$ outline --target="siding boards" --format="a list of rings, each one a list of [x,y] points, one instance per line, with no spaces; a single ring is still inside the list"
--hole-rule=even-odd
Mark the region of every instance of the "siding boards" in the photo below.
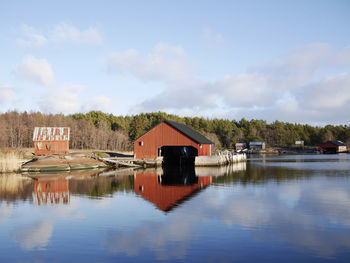
[[[199,144],[165,122],[163,122],[139,138],[134,142],[134,148],[135,158],[140,159],[153,159],[158,157],[158,149],[163,146],[192,146],[198,150],[198,154],[201,156],[205,155],[206,156],[211,155],[211,144],[203,144],[201,149]],[[142,147],[140,144],[142,141]]]

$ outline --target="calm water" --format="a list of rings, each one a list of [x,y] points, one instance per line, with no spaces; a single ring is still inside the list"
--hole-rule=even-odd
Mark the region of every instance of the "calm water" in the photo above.
[[[0,175],[0,262],[152,262],[157,261],[190,262],[350,262],[350,155],[307,155],[303,156],[255,157],[244,164],[218,169],[196,169],[195,176],[193,171],[159,170],[148,170],[134,173],[127,170],[116,175],[114,171],[100,173],[95,171],[75,174],[43,175],[35,180],[18,175]]]

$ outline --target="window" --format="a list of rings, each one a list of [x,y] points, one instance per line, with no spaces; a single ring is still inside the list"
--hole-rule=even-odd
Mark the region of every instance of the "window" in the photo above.
[[[143,141],[140,141],[139,144],[139,146],[143,146]]]

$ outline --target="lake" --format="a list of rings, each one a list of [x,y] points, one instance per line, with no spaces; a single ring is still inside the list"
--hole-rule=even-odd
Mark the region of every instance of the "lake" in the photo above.
[[[152,262],[156,261],[179,262],[350,262],[350,154],[333,155],[252,156],[247,162],[220,168],[180,169],[129,171],[87,171],[71,174],[45,174],[33,179],[18,174],[0,175],[0,262]]]

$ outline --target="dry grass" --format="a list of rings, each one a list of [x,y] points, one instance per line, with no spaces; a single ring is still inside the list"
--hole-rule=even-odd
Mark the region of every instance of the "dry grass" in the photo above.
[[[24,159],[24,154],[22,151],[15,149],[1,149],[0,152],[0,173],[15,172],[19,171],[20,168],[22,164],[25,160]]]

